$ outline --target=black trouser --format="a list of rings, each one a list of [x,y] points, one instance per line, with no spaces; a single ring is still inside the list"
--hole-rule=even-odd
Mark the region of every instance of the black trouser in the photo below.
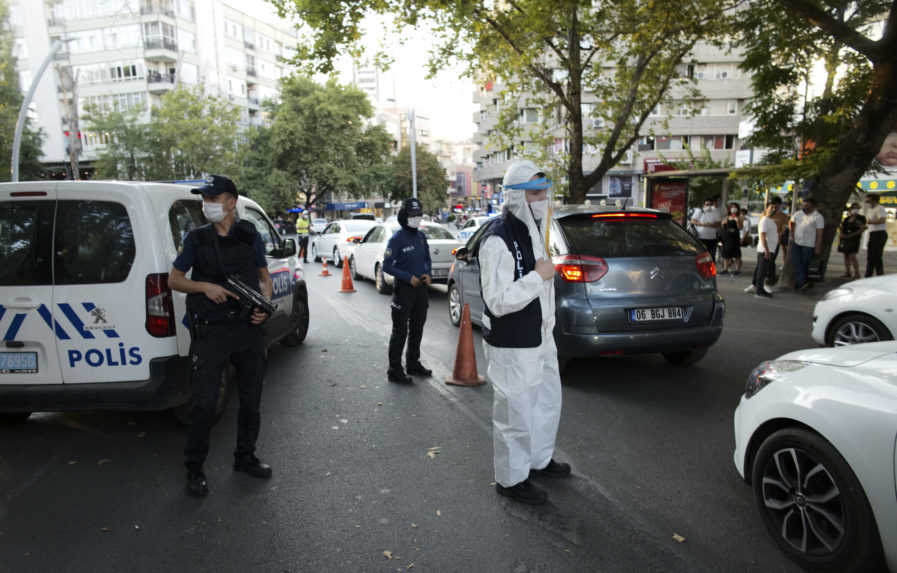
[[[408,283],[396,279],[392,305],[392,328],[388,353],[390,370],[402,370],[402,353],[407,338],[406,366],[419,362],[420,356],[420,346],[429,303],[428,294],[428,287],[422,283],[419,287],[413,287]]]
[[[881,230],[877,231],[871,231],[869,234],[867,248],[867,261],[865,277],[870,277],[874,274],[880,275],[884,275],[883,264],[883,252],[888,236],[886,231]]]
[[[718,239],[714,238],[715,239],[700,239],[704,244],[709,252],[711,256],[713,261],[716,262],[716,256],[718,244]]]
[[[185,446],[185,465],[192,470],[200,470],[209,450],[209,438],[218,400],[223,370],[229,361],[236,368],[238,384],[239,406],[236,449],[234,455],[237,460],[250,458],[254,453],[260,426],[260,402],[266,365],[264,336],[262,327],[246,324],[229,324],[210,326],[200,326],[191,344],[192,378],[192,402]]]
[[[780,242],[772,254],[768,263],[767,275],[768,281],[771,285],[775,285],[778,280],[776,263],[777,257],[779,253],[782,248],[782,244]],[[758,247],[759,249],[759,242]]]
[[[758,253],[757,258],[757,264],[754,271],[753,278],[753,284],[758,292],[766,290],[765,287],[765,280],[770,274],[770,270],[775,268],[774,258],[772,255],[767,259],[764,253]]]
[[[308,253],[309,235],[305,234],[299,237],[300,252],[304,262],[308,262]]]

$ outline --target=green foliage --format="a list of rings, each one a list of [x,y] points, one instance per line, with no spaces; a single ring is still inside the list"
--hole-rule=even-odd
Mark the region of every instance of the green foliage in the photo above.
[[[23,100],[16,68],[16,61],[12,53],[14,39],[8,25],[8,10],[6,0],[0,0],[0,132],[4,136],[0,138],[0,182],[11,180],[11,162],[13,138],[18,115]],[[22,135],[20,150],[19,179],[23,181],[38,179],[43,172],[39,160],[42,154],[41,147],[44,136],[41,131],[33,126],[30,119],[26,119]]]
[[[434,213],[446,205],[448,184],[445,170],[439,162],[438,158],[424,147],[417,145],[415,153],[418,197],[423,205],[425,212]],[[394,186],[390,197],[392,201],[399,201],[412,196],[410,145],[402,148],[393,159],[393,168]]]
[[[301,46],[295,63],[325,72],[332,69],[332,61],[342,47],[358,51],[363,17],[370,12],[394,16],[396,29],[426,21],[434,32],[430,63],[431,73],[457,60],[466,63],[469,74],[481,80],[499,78],[505,90],[495,96],[501,103],[501,119],[488,143],[491,150],[500,151],[515,146],[515,153],[533,158],[551,168],[558,182],[564,174],[571,199],[580,203],[588,190],[630,150],[654,109],[660,106],[671,112],[674,99],[677,107],[696,108],[702,100],[693,83],[684,77],[683,65],[698,40],[717,44],[728,29],[725,12],[740,0],[691,0],[684,2],[625,0],[598,3],[574,0],[536,0],[452,2],[441,0],[355,0],[322,4],[314,0],[271,0],[282,16],[295,18],[308,26],[308,43]],[[541,121],[523,126],[518,120],[519,109],[530,105],[545,111]],[[588,175],[583,174],[583,145],[598,149],[599,165]],[[595,93],[598,103],[585,119],[582,105],[584,92]],[[583,123],[590,118],[603,118],[605,129],[584,132]],[[555,151],[555,139],[567,139],[564,151]],[[662,120],[650,128],[664,128]],[[533,142],[521,149],[522,141]]]
[[[146,179],[146,170],[144,157],[149,151],[149,126],[140,119],[145,113],[143,105],[126,111],[108,110],[91,104],[85,110],[87,114],[82,118],[90,130],[103,135],[110,142],[99,152],[96,164],[96,177],[100,179],[141,180]]]

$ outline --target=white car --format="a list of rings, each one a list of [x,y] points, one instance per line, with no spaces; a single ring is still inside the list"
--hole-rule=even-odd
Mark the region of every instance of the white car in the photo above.
[[[327,219],[323,218],[313,218],[310,223],[309,227],[310,233],[314,234],[318,234],[322,232],[326,227],[328,223]]]
[[[763,363],[752,372],[734,416],[735,436],[734,463],[740,475],[752,485],[757,507],[770,534],[784,553],[807,570],[850,572],[873,571],[882,551],[890,570],[897,573],[897,481],[895,453],[897,434],[897,342],[892,341],[830,348],[820,348],[797,351]]]
[[[812,337],[819,345],[834,346],[894,339],[897,334],[897,273],[849,282],[829,292],[816,304],[813,315]]]
[[[465,242],[487,221],[494,217],[495,215],[489,216],[475,216],[466,221],[459,229],[458,235],[459,239]]]
[[[376,221],[344,219],[331,222],[326,226],[320,234],[314,235],[311,242],[310,251],[315,262],[319,261],[323,258],[341,268],[343,258],[351,248],[356,240],[361,240],[371,228],[377,224]]]
[[[366,278],[374,280],[378,291],[385,294],[391,292],[394,277],[382,272],[383,257],[388,241],[400,227],[397,223],[385,223],[372,228],[363,239],[355,247],[349,259],[354,278]],[[421,223],[420,230],[427,236],[432,264],[432,279],[434,283],[443,283],[447,281],[450,267],[454,261],[453,251],[463,245],[447,228],[435,223]]]

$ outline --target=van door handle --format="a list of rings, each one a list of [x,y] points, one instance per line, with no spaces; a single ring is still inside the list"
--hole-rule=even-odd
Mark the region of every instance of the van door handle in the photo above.
[[[38,309],[41,305],[40,303],[32,301],[32,299],[25,297],[19,297],[11,300],[7,307],[7,308],[20,309]]]

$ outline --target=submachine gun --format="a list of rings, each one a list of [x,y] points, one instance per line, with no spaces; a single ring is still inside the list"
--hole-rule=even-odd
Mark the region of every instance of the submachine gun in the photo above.
[[[237,275],[230,275],[226,280],[228,289],[239,297],[239,303],[241,307],[239,319],[243,321],[248,321],[254,309],[257,308],[271,317],[277,309],[277,305],[269,301],[259,292],[246,283]]]

